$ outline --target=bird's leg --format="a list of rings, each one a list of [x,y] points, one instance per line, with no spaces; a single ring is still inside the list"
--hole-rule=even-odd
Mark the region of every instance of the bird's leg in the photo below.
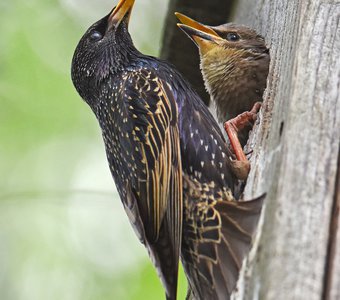
[[[261,106],[261,102],[256,102],[251,110],[246,112],[242,113],[234,118],[227,121],[224,125],[226,131],[237,160],[242,161],[248,161],[244,153],[241,145],[239,141],[237,133],[245,127],[251,123],[251,124],[256,120],[257,114]]]
[[[236,157],[236,161],[232,161],[232,165],[234,169],[234,172],[239,179],[246,179],[248,174],[250,170],[250,165],[249,161],[244,153],[238,137],[238,131],[242,129],[250,123],[252,123],[256,120],[256,116],[261,106],[261,102],[256,102],[251,110],[246,112],[242,113],[234,118],[227,121],[224,125],[225,129],[230,141],[231,145]]]

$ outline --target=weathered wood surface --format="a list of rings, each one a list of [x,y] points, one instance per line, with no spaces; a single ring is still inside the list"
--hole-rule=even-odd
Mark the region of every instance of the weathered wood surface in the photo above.
[[[335,198],[334,207],[332,211],[332,222],[330,228],[330,233],[333,238],[332,243],[329,244],[329,255],[328,262],[329,262],[327,267],[329,275],[327,282],[325,283],[324,296],[325,299],[340,299],[340,257],[339,253],[340,245],[340,219],[339,215],[340,211],[340,168],[338,165],[338,170],[336,184],[337,185],[336,190]],[[339,154],[339,160],[340,158],[340,152]]]
[[[264,105],[261,114],[261,121],[254,131],[251,139],[254,149],[252,160],[252,167],[244,197],[248,199],[267,191],[263,225],[242,277],[235,299],[316,299],[340,299],[340,246],[339,221],[339,181],[336,182],[336,174],[339,167],[340,115],[340,1],[312,0],[307,1],[289,0],[241,0],[238,4],[234,21],[255,27],[264,35],[271,50],[271,65]]]
[[[335,0],[239,0],[234,8],[235,14],[233,21],[254,27],[265,37],[271,52],[271,64],[264,104],[260,114],[260,121],[252,133],[249,144],[253,148],[252,167],[245,192],[245,198],[250,199],[266,191],[267,195],[262,223],[253,249],[244,269],[233,299],[278,299],[309,299],[325,299],[336,300],[340,299],[340,223],[339,216],[340,198],[339,194],[340,182],[336,175],[339,168],[340,112],[340,2]],[[229,21],[230,5],[226,8],[226,15],[221,14],[221,0],[213,12],[205,7],[209,1],[181,0],[171,0],[165,33],[162,56],[173,61],[197,88],[201,81],[197,81],[198,73],[196,49],[174,29],[175,21],[171,21],[173,10],[180,11],[209,24],[223,23]],[[178,52],[183,42],[185,51]],[[222,20],[216,18],[215,14],[222,16]]]

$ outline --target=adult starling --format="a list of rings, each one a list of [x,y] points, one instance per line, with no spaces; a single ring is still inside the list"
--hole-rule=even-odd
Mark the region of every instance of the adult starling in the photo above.
[[[217,118],[219,122],[224,122],[231,119],[225,126],[238,159],[244,160],[245,158],[241,148],[236,145],[238,142],[235,131],[242,130],[249,122],[256,120],[256,114],[260,107],[268,73],[270,60],[269,51],[265,44],[264,38],[255,32],[256,31],[245,26],[229,23],[218,26],[210,26],[204,25],[180,13],[175,14],[183,24],[177,24],[194,42],[198,46],[201,60],[200,65],[206,88],[210,95],[212,100],[212,104],[216,109]],[[240,138],[245,145],[247,134],[243,133]]]
[[[128,217],[141,241],[147,248],[164,286],[167,299],[176,300],[178,264],[180,252],[189,283],[190,293],[198,299],[228,299],[237,279],[242,260],[250,246],[252,234],[256,227],[262,204],[261,198],[247,202],[237,202],[234,193],[235,177],[231,172],[228,148],[218,125],[205,105],[189,85],[173,67],[167,63],[141,53],[135,48],[128,32],[128,23],[134,0],[120,0],[117,6],[106,16],[91,26],[81,39],[75,51],[72,63],[72,80],[78,92],[91,108],[98,120],[102,131],[109,166]]]

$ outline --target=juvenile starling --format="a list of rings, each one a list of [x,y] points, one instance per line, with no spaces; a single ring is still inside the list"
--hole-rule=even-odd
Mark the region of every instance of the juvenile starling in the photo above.
[[[98,120],[102,131],[109,166],[128,217],[141,241],[146,247],[164,285],[167,299],[176,300],[178,264],[180,252],[189,283],[190,293],[197,299],[228,299],[237,279],[242,260],[250,246],[252,234],[256,227],[262,204],[262,198],[246,202],[237,202],[234,189],[236,178],[231,172],[228,148],[218,125],[203,102],[175,69],[166,62],[142,54],[134,46],[128,31],[128,23],[134,0],[120,0],[117,6],[107,15],[89,28],[79,42],[72,61],[72,80],[78,92],[91,108]]]
[[[206,88],[212,99],[212,103],[215,107],[217,116],[219,122],[224,122],[231,119],[225,126],[232,145],[235,148],[237,159],[245,159],[241,147],[235,146],[239,141],[231,136],[236,136],[235,132],[245,127],[256,118],[256,114],[260,107],[268,73],[270,60],[269,51],[265,44],[264,38],[251,29],[243,25],[238,25],[230,23],[217,26],[210,26],[204,25],[180,13],[175,14],[183,24],[177,24],[194,42],[198,46],[201,60],[200,65]],[[245,145],[247,134],[243,133],[240,138]]]

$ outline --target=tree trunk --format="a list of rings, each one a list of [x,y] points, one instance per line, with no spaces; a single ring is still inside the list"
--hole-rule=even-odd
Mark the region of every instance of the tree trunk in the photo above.
[[[235,8],[235,22],[245,24],[255,28],[265,37],[271,53],[271,63],[267,89],[264,96],[264,103],[260,113],[259,121],[251,135],[249,144],[253,150],[251,161],[252,166],[245,191],[245,198],[250,199],[263,193],[267,193],[261,224],[253,249],[245,264],[234,299],[300,299],[316,300],[325,299],[340,300],[340,234],[339,225],[340,190],[339,168],[340,114],[340,3],[334,0],[239,0]],[[200,8],[206,1],[184,1],[200,10],[200,14],[195,15],[178,7],[178,10],[208,23],[208,14],[220,13],[220,8],[212,12]],[[181,64],[188,68],[184,75],[189,78],[198,76],[191,63],[186,65],[187,57],[198,57],[197,50],[193,47],[185,51],[186,55]],[[178,50],[178,43],[185,43],[185,38],[177,43],[177,48],[170,49],[172,36],[166,36],[162,56],[169,58],[165,53]],[[227,22],[226,18],[219,23]],[[183,51],[177,55],[184,55]]]
[[[340,82],[340,3],[335,0],[288,0],[265,0],[261,1],[240,0],[237,7],[235,21],[255,27],[266,38],[271,54],[271,64],[268,84],[259,124],[251,137],[251,143],[255,145],[252,157],[252,169],[246,186],[245,197],[249,199],[264,192],[267,193],[262,227],[239,284],[239,290],[234,299],[340,299],[340,237],[338,229],[339,225],[339,179],[336,179],[339,168],[340,114],[339,88]]]

